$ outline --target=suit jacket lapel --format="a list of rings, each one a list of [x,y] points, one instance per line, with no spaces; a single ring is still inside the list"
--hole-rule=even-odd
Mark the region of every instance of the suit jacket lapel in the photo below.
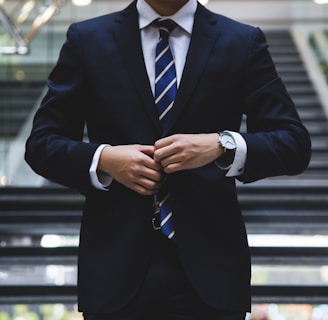
[[[195,16],[194,26],[185,66],[180,84],[172,111],[169,116],[168,121],[170,125],[169,131],[173,126],[179,117],[191,96],[205,66],[209,58],[212,49],[219,35],[218,29],[213,27],[217,24],[217,19],[206,9],[199,4]],[[168,131],[163,134],[166,135]]]
[[[135,2],[133,2],[123,11],[120,17],[116,19],[117,24],[117,28],[113,31],[115,40],[124,59],[127,69],[130,74],[136,89],[142,102],[145,111],[154,125],[159,134],[161,134],[161,128],[157,113],[156,108],[147,73],[144,61],[138,24],[138,15]]]
[[[163,136],[167,135],[179,117],[191,96],[192,93],[207,62],[212,49],[219,35],[218,29],[214,27],[218,20],[206,9],[199,4],[196,12],[193,32],[180,85],[172,111],[169,115],[168,121],[170,125],[166,132],[160,132],[162,131],[148,77],[144,61],[141,44],[140,34],[138,26],[138,15],[135,1],[122,11],[121,16],[116,19],[117,27],[113,32],[114,37],[125,62],[127,69],[130,74],[145,111],[149,117],[158,133]]]

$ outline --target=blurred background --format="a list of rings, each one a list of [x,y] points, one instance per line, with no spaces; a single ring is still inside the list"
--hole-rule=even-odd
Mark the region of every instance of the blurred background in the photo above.
[[[127,6],[130,1],[94,0],[0,0],[0,320],[78,320],[83,318],[77,311],[76,300],[76,261],[80,218],[84,200],[81,195],[46,180],[35,174],[24,162],[24,144],[31,128],[32,118],[45,92],[47,78],[56,61],[70,23],[119,10]],[[276,67],[296,105],[302,119],[312,137],[312,158],[309,168],[300,176],[271,178],[248,185],[238,185],[238,194],[247,228],[253,263],[252,293],[253,297],[253,310],[247,320],[328,320],[328,76],[328,0],[207,0],[202,0],[202,4],[214,11],[246,23],[261,27],[266,35]]]

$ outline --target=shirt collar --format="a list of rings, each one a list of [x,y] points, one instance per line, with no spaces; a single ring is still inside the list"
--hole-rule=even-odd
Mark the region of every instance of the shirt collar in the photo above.
[[[191,34],[193,26],[194,18],[195,13],[197,8],[197,0],[189,0],[180,10],[173,15],[165,18],[169,18],[176,22],[178,25],[190,34]],[[137,0],[137,8],[139,15],[139,25],[140,29],[144,28],[151,24],[154,20],[163,18],[155,11],[152,8],[145,0]]]

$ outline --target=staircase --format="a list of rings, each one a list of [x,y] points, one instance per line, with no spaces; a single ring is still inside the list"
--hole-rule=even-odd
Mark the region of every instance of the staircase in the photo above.
[[[37,100],[40,96],[45,86],[47,77],[51,66],[35,65],[18,65],[12,66],[0,66],[0,137],[6,139],[11,139],[17,136],[20,129],[31,112]]]
[[[328,183],[328,124],[327,117],[320,103],[316,93],[308,76],[304,68],[303,63],[289,33],[285,33],[275,32],[268,35],[268,40],[271,45],[270,50],[277,67],[278,72],[286,85],[287,89],[295,103],[301,118],[309,131],[312,139],[312,159],[309,167],[304,174],[298,176],[299,179],[306,184],[312,180],[315,184]]]
[[[279,74],[282,78],[294,102],[302,120],[311,135],[312,143],[312,157],[308,168],[301,175],[268,178],[248,185],[238,185],[239,198],[245,220],[248,233],[252,235],[283,234],[298,236],[303,235],[328,235],[328,121],[307,73],[290,33],[285,31],[273,31],[266,34],[272,56]],[[295,267],[302,265],[318,267],[327,263],[327,247],[294,247],[286,243],[279,247],[251,247],[253,265],[270,266],[278,265]],[[323,283],[309,284],[305,278],[296,285],[267,285],[263,286],[253,285],[253,302],[298,303],[326,303],[328,299],[328,286]]]
[[[0,311],[3,304],[32,303],[65,303],[72,306],[76,300],[76,290],[75,285],[77,244],[68,244],[53,248],[39,246],[45,234],[69,235],[76,242],[79,230],[80,216],[83,204],[83,197],[70,190],[58,187],[46,187],[44,188],[0,188]],[[328,234],[328,122],[291,37],[288,31],[274,31],[266,33],[277,69],[294,101],[302,119],[311,134],[313,146],[313,155],[308,169],[297,177],[274,177],[246,185],[238,184],[239,199],[245,220],[248,233],[252,235],[278,234],[299,235]],[[254,265],[265,266],[286,265],[296,266],[300,264],[321,266],[328,263],[328,247],[295,247],[286,245],[278,247],[250,246]],[[253,303],[326,303],[328,299],[328,287],[321,284],[307,285],[304,281],[292,286],[283,284],[253,285]],[[62,277],[59,283],[46,277],[46,271],[49,265],[57,266]]]

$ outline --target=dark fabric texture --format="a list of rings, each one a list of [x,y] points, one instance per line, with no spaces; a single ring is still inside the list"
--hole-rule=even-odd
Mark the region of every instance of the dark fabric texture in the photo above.
[[[80,310],[87,313],[112,313],[122,309],[132,301],[141,287],[149,266],[152,250],[152,235],[153,197],[142,196],[114,181],[107,191],[96,190],[90,183],[89,169],[95,150],[102,143],[114,145],[139,144],[152,145],[160,137],[178,133],[208,133],[226,130],[239,131],[243,115],[247,116],[247,133],[242,133],[247,145],[247,156],[244,174],[237,179],[245,183],[272,176],[298,174],[306,168],[310,157],[310,139],[281,80],[278,76],[267,48],[265,37],[260,29],[239,23],[210,11],[199,5],[195,17],[194,28],[183,74],[167,129],[162,132],[143,59],[136,6],[134,2],[122,11],[75,24],[70,27],[57,63],[50,75],[48,83],[49,89],[35,117],[32,131],[26,145],[26,160],[36,172],[55,182],[77,190],[87,197],[82,218],[79,254],[78,297]],[[171,205],[174,212],[175,242],[181,263],[194,290],[204,303],[216,309],[230,311],[249,310],[251,302],[250,287],[250,257],[245,228],[237,197],[235,179],[226,177],[226,172],[212,163],[201,168],[169,174],[167,180],[172,191]],[[89,142],[82,140],[86,124]]]

